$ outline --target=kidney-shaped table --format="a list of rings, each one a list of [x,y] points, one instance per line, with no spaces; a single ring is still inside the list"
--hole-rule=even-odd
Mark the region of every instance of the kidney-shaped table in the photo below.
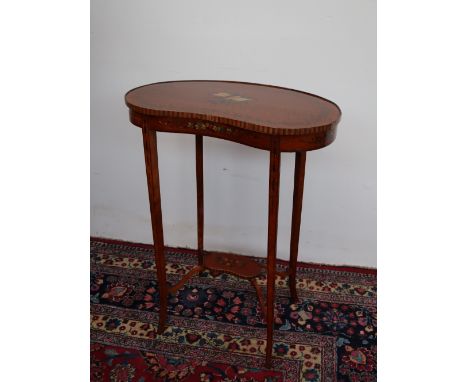
[[[160,291],[160,304],[158,334],[164,331],[167,314],[168,293],[174,293],[192,276],[206,270],[215,276],[221,273],[228,273],[250,280],[258,296],[261,309],[266,318],[267,326],[266,365],[271,368],[274,321],[275,275],[288,276],[291,300],[297,302],[296,281],[296,272],[306,155],[306,151],[319,149],[332,143],[336,135],[336,130],[341,114],[339,107],[331,101],[309,93],[273,86],[248,83],[223,81],[175,81],[156,83],[135,88],[126,94],[125,101],[130,110],[130,122],[142,128],[145,159],[158,283]],[[246,256],[228,253],[205,251],[203,243],[204,212],[203,181],[203,136],[215,137],[270,151],[267,262],[266,267]],[[196,174],[198,250],[198,265],[189,271],[179,282],[172,286],[167,284],[165,263],[156,131],[191,134],[195,135],[196,151],[195,165]],[[276,256],[281,152],[295,152],[295,167],[289,266],[287,272],[277,272],[276,267]],[[266,304],[256,280],[266,269],[267,281]]]

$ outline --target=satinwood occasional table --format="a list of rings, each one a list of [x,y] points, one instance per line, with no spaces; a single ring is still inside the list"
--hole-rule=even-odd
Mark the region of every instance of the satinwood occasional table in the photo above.
[[[306,156],[307,151],[323,148],[334,141],[341,112],[337,104],[313,94],[280,87],[248,83],[224,81],[174,81],[156,83],[135,88],[126,94],[125,101],[130,110],[130,122],[142,129],[152,227],[158,282],[160,290],[160,307],[158,327],[159,334],[164,331],[167,314],[168,294],[176,292],[191,277],[205,270],[214,275],[225,272],[250,280],[258,296],[261,309],[266,318],[267,326],[266,365],[271,368],[274,322],[275,276],[288,276],[291,300],[297,302],[296,281],[296,272]],[[215,137],[270,151],[267,262],[266,267],[245,256],[227,253],[205,251],[203,243],[204,218],[203,175],[203,136]],[[165,263],[156,131],[191,134],[195,135],[196,156],[195,160],[197,203],[198,265],[189,271],[179,282],[172,286],[167,284]],[[287,272],[276,272],[276,258],[281,152],[295,152],[295,168],[289,266]],[[262,297],[262,292],[256,280],[266,268],[267,278],[266,303]]]

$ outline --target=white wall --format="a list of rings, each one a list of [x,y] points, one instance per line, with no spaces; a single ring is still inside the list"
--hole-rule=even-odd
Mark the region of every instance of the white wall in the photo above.
[[[147,243],[152,242],[141,131],[129,123],[124,98],[125,91],[140,85],[160,81],[184,79],[220,79],[246,81],[278,85],[311,92],[328,98],[340,105],[343,113],[336,141],[329,147],[308,153],[299,255],[299,260],[336,264],[376,266],[376,6],[374,0],[240,1],[234,2],[216,1],[92,0],[91,66],[91,235]],[[219,249],[261,256],[266,255],[268,175],[268,152],[225,141],[205,137],[205,241],[207,249]],[[158,133],[163,216],[167,245],[196,247],[196,212],[194,146],[194,136]],[[282,154],[278,257],[288,259],[294,161],[294,154]]]

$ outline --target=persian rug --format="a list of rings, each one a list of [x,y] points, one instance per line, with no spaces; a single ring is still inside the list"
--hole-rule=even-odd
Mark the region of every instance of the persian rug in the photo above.
[[[266,325],[261,313],[254,289],[249,282],[226,274],[213,277],[206,272],[193,279],[169,299],[168,327],[162,335],[156,334],[159,297],[152,246],[92,238],[91,243],[91,381],[131,381],[138,382],[161,381],[193,381],[338,382],[376,381],[376,271],[371,269],[298,263],[297,287],[300,303],[290,304],[287,279],[277,277],[276,282],[276,324],[274,338],[272,370],[265,368]],[[168,281],[174,283],[197,263],[196,252],[188,249],[168,248],[166,254]],[[278,260],[278,270],[287,270],[287,262]],[[261,282],[264,288],[267,282],[264,278]],[[256,258],[261,263],[266,259]]]

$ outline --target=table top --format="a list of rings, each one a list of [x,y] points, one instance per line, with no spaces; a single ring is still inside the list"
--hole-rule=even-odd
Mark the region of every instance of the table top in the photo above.
[[[274,86],[242,82],[222,81],[194,80],[163,82],[142,86],[129,91],[125,96],[125,101],[130,110],[130,120],[133,124],[142,128],[162,132],[185,133],[219,138],[270,151],[293,152],[315,150],[331,144],[336,136],[336,128],[341,116],[341,111],[335,103],[318,96],[305,92]]]
[[[139,87],[129,91],[125,97],[126,104],[132,111],[145,115],[197,119],[221,123],[261,133],[275,135],[299,135],[310,134],[336,125],[340,119],[341,111],[335,103],[315,95],[300,91],[274,86],[240,82],[222,81],[197,81],[176,81],[156,83]]]

